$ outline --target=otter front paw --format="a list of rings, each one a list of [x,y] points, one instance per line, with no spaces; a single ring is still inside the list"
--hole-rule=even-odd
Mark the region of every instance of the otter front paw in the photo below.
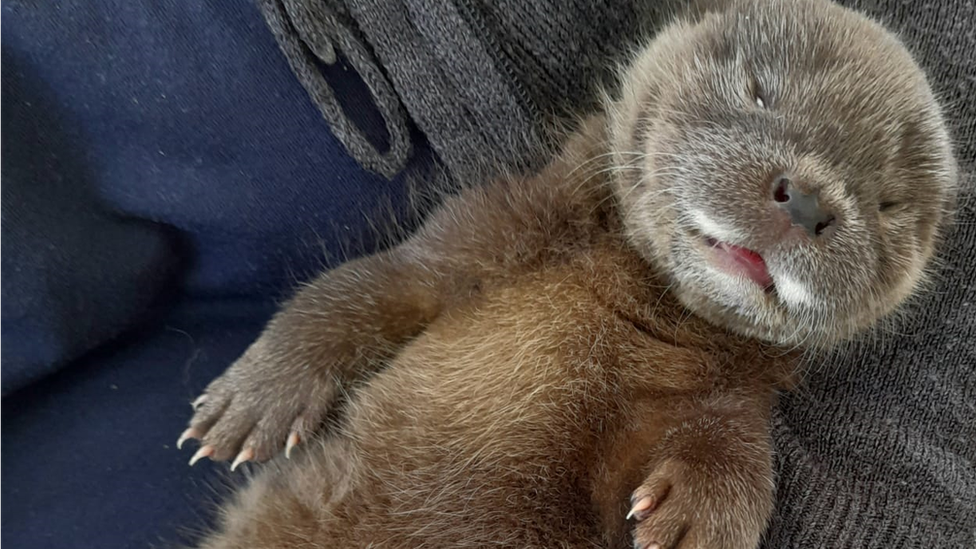
[[[710,471],[697,470],[680,461],[668,460],[658,466],[631,496],[631,507],[627,518],[637,522],[633,535],[635,549],[756,549],[765,528],[768,513],[764,500],[765,487],[738,484],[734,479],[720,477],[734,472],[718,470]]]
[[[182,434],[177,443],[178,448],[188,439],[198,439],[202,445],[190,460],[190,465],[205,457],[218,461],[233,459],[232,470],[243,462],[268,460],[282,450],[289,456],[293,447],[307,438],[311,431],[321,424],[334,400],[337,384],[334,380],[309,364],[298,364],[286,354],[270,352],[266,336],[262,336],[222,375],[211,383],[193,404],[194,414],[189,426]]]

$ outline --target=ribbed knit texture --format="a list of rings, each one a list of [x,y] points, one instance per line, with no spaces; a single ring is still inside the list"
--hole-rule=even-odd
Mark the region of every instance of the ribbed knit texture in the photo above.
[[[928,74],[945,106],[962,169],[962,204],[943,250],[937,285],[913,304],[909,318],[893,333],[880,333],[875,342],[826,361],[814,360],[803,388],[785,397],[773,418],[778,476],[777,507],[764,544],[770,548],[976,548],[976,202],[974,198],[976,149],[976,8],[971,0],[903,2],[895,0],[850,0],[842,2],[882,21],[901,36]],[[406,112],[424,133],[452,175],[461,180],[481,180],[503,170],[531,169],[544,159],[548,124],[561,115],[595,106],[595,94],[624,52],[668,17],[681,2],[622,0],[337,0],[368,49],[338,54],[356,56],[371,51],[369,60],[387,76]],[[261,0],[263,5],[316,3],[322,0]],[[281,22],[264,9],[272,27],[281,28]]]

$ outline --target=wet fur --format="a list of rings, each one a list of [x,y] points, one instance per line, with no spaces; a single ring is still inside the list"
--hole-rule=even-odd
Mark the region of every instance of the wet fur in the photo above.
[[[304,286],[239,361],[209,387],[190,426],[218,460],[231,459],[244,447],[260,462],[275,457],[292,431],[303,439],[292,459],[275,458],[225,509],[219,531],[203,541],[202,547],[626,547],[657,542],[663,547],[756,548],[771,510],[774,488],[768,420],[777,392],[792,387],[800,350],[840,342],[893,312],[921,281],[953,192],[954,168],[941,117],[921,74],[894,39],[851,12],[818,0],[792,2],[734,2],[720,14],[689,16],[662,32],[623,73],[621,91],[602,114],[586,120],[551,165],[535,177],[503,179],[447,199],[416,234],[386,252],[349,262]],[[768,253],[799,273],[819,301],[809,308],[735,294],[748,305],[730,306],[699,257],[684,204],[704,204],[714,216],[743,231],[763,217],[762,182],[786,164],[820,189],[845,216],[834,245],[814,243]],[[783,30],[782,20],[817,57],[791,50],[793,82],[805,83],[794,96],[763,72],[735,72],[743,25],[756,24],[769,35]],[[860,84],[841,68],[826,71],[818,64],[840,48],[866,48],[853,67],[877,75],[872,84]],[[765,78],[770,111],[752,111],[749,78]],[[826,108],[851,120],[818,129],[808,119]],[[882,196],[897,196],[906,205],[898,218],[877,209]],[[312,437],[340,400],[347,401],[340,419],[318,438]],[[647,496],[654,505],[627,521],[627,509]],[[767,252],[764,232],[754,231],[747,243]]]

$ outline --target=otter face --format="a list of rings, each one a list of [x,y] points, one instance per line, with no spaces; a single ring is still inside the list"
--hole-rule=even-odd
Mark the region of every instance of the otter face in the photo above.
[[[738,332],[782,344],[821,347],[843,340],[874,324],[899,306],[919,285],[955,193],[956,168],[942,116],[923,75],[903,46],[880,26],[853,12],[822,0],[761,1],[740,0],[718,13],[704,13],[694,21],[678,22],[663,30],[624,73],[620,97],[609,106],[611,143],[618,175],[615,189],[630,240],[651,261],[671,275],[674,292],[685,305],[708,320]]]

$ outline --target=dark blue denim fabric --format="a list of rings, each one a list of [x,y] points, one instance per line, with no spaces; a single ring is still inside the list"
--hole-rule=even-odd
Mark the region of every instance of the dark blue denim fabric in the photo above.
[[[42,3],[4,0],[2,44],[2,231],[3,541],[14,547],[145,547],[149,542],[175,541],[178,525],[202,518],[187,502],[214,497],[200,464],[192,474],[172,445],[189,414],[188,400],[240,353],[295,283],[351,254],[376,247],[370,216],[403,209],[406,175],[389,180],[363,170],[345,153],[287,66],[256,7],[247,1],[186,1],[81,0]],[[386,134],[357,74],[341,65],[322,68],[354,118],[381,144]],[[414,132],[415,154],[405,175],[422,170],[434,162],[422,137]]]

